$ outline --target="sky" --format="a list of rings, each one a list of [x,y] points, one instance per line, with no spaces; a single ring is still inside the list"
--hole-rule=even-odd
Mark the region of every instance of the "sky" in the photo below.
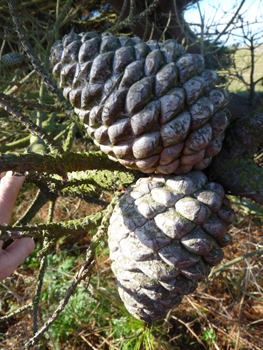
[[[204,17],[204,21],[206,26],[210,27],[210,32],[215,32],[216,29],[222,31],[225,26],[231,18],[242,1],[240,0],[209,0],[203,0],[199,2],[200,6],[201,12]],[[246,0],[244,4],[241,9],[240,13],[246,24],[246,29],[249,28],[251,35],[255,34],[257,31],[262,33],[258,35],[259,41],[263,43],[263,0]],[[185,18],[189,23],[194,22],[200,24],[200,17],[199,12],[196,5],[194,8],[189,10],[185,12]],[[230,37],[224,36],[224,40],[228,40],[226,45],[231,45],[238,42],[242,43],[240,38],[230,34]],[[233,31],[233,34],[242,35],[241,29],[237,29]],[[250,24],[257,20],[261,22],[260,24]],[[215,22],[219,24],[217,28],[214,26]],[[247,26],[247,22],[250,22],[249,27]]]

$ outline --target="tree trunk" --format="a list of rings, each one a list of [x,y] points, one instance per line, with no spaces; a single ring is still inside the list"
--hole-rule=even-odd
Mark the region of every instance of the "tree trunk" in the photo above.
[[[195,35],[185,22],[183,12],[185,8],[195,2],[192,0],[176,0],[177,13],[175,9],[173,1],[161,0],[159,5],[154,14],[136,24],[133,30],[136,35],[147,40],[150,38],[158,41],[162,40],[163,28],[166,28],[165,36],[166,40],[170,38],[175,39],[180,43],[184,42],[184,46],[189,45],[188,52],[193,53],[199,53],[200,49],[199,45],[194,44],[197,39]],[[118,15],[121,13],[124,2],[124,0],[108,0],[111,6]],[[145,9],[145,1],[136,1],[136,15]],[[123,15],[125,19],[129,14],[129,0]],[[169,15],[171,13],[169,25],[166,29],[168,21]],[[156,19],[156,26],[152,25]],[[180,24],[179,25],[177,19],[179,19]]]

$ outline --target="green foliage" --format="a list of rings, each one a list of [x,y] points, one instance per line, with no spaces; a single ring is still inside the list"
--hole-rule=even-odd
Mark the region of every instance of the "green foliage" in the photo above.
[[[208,329],[204,331],[203,334],[203,339],[209,343],[211,346],[216,340],[216,335],[213,329]]]
[[[233,206],[238,208],[239,212],[243,214],[243,218],[239,221],[238,225],[240,225],[245,219],[251,215],[254,218],[262,221],[263,219],[263,210],[262,206],[255,202],[252,202],[251,200],[233,196],[229,196],[231,200],[231,202]]]

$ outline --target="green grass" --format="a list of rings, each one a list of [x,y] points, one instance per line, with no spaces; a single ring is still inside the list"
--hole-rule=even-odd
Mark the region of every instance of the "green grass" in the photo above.
[[[233,75],[236,72],[243,77],[248,84],[250,80],[251,64],[250,51],[244,47],[238,48],[233,57],[237,69],[231,67],[230,71]],[[259,78],[263,77],[263,45],[255,50],[255,60],[254,77],[254,81],[258,80]],[[237,92],[242,95],[244,93],[248,91],[246,85],[242,81],[237,78],[231,77],[228,78],[230,85],[229,83],[228,90],[231,92]],[[256,93],[263,93],[263,82],[261,81],[256,84],[255,89]],[[228,72],[223,70],[217,73],[223,76],[228,74]]]

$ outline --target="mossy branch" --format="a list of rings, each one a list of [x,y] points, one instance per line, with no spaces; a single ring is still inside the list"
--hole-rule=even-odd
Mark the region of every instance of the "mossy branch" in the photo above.
[[[22,226],[0,225],[0,240],[14,239],[26,237],[42,237],[44,231],[46,231],[46,236],[51,238],[55,237],[57,238],[72,234],[75,232],[86,234],[88,231],[96,229],[99,225],[105,214],[105,210],[91,215],[84,218],[78,219],[62,222],[55,222],[44,224],[46,223],[37,224]]]
[[[99,151],[100,152],[92,152],[74,153],[72,152],[59,155],[29,153],[23,154],[2,154],[0,157],[0,172],[4,172],[9,170],[18,171],[33,171],[57,174],[61,176],[66,176],[67,172],[82,170],[93,170],[95,169],[100,170],[107,169],[112,171],[116,170],[124,172],[131,172],[120,164],[116,162],[111,161],[106,155]]]
[[[74,194],[76,189],[83,189],[86,194],[95,189],[116,190],[120,187],[126,187],[130,184],[135,181],[136,172],[130,173],[131,172],[114,171],[110,171],[106,170],[95,170],[75,171],[69,174],[68,175],[67,181],[58,178],[58,176],[54,176],[47,174],[40,174],[31,172],[27,177],[26,180],[27,183],[33,183],[40,188],[49,190],[52,193],[58,193],[64,196],[63,192],[69,192],[73,190]],[[46,196],[46,190],[44,194]]]

